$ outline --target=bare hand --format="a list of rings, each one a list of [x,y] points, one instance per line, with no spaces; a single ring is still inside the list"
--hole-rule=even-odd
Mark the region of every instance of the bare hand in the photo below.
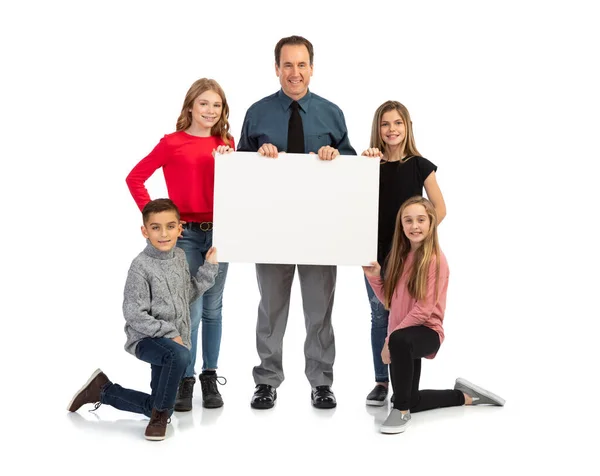
[[[278,156],[278,152],[277,147],[272,144],[266,143],[265,143],[258,149],[258,153],[262,156],[264,156],[270,158],[277,158]]]
[[[215,247],[211,247],[207,252],[205,259],[210,263],[213,264],[218,264],[217,257],[217,251]]]
[[[382,361],[385,365],[389,365],[391,363],[391,359],[389,349],[388,342],[386,338],[381,354],[381,357]]]
[[[381,268],[378,262],[371,262],[371,266],[364,266],[362,267],[364,272],[366,276],[371,277],[379,277],[381,272]]]
[[[177,336],[177,337],[171,339],[175,342],[183,346],[184,344],[182,340],[181,336]]]
[[[225,154],[230,153],[234,151],[234,149],[226,145],[220,145],[215,149],[213,149],[212,153],[213,157],[214,157],[216,153],[223,154]]]
[[[360,155],[364,156],[371,157],[383,158],[383,152],[382,152],[377,148],[370,148],[366,150]]]
[[[317,152],[319,159],[329,161],[334,159],[338,156],[340,155],[338,150],[330,146],[323,146]],[[311,152],[311,154],[315,154],[313,153]]]

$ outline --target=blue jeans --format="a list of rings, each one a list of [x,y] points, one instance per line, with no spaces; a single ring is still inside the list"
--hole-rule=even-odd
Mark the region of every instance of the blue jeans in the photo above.
[[[186,347],[167,338],[152,338],[148,337],[138,342],[135,353],[137,358],[151,364],[151,394],[128,389],[112,382],[102,389],[100,401],[101,403],[110,405],[120,410],[143,414],[151,418],[152,408],[162,411],[168,410],[172,414],[179,384],[185,370],[189,363],[190,357],[190,352]]]
[[[228,263],[219,263],[219,269],[214,286],[207,291],[191,305],[191,361],[183,377],[193,377],[194,373],[197,351],[198,331],[202,320],[202,346],[203,370],[217,368],[222,332],[222,297],[228,269]],[[191,229],[187,222],[184,226],[183,236],[178,239],[177,246],[184,250],[191,273],[194,277],[198,269],[204,262],[206,253],[212,245],[212,230],[205,232],[195,228]]]
[[[381,353],[385,340],[387,336],[389,311],[385,309],[384,305],[379,301],[367,279],[365,278],[366,287],[371,309],[371,342],[376,382],[389,382],[388,365],[384,364],[381,358]]]

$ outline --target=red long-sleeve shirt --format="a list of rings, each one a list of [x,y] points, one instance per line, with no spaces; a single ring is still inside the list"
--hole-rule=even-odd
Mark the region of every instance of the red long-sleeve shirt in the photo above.
[[[181,219],[187,222],[209,222],[213,220],[214,178],[214,158],[211,152],[220,145],[226,145],[220,137],[215,136],[205,137],[192,136],[184,131],[179,131],[164,136],[152,151],[134,167],[127,177],[126,182],[133,197],[140,210],[151,200],[144,183],[158,169],[162,167],[169,197],[176,204],[180,211]],[[234,148],[233,139],[230,147]]]
[[[398,283],[396,290],[393,295],[390,310],[388,325],[388,338],[395,330],[416,326],[426,326],[437,332],[440,339],[440,346],[444,339],[443,323],[449,277],[449,267],[445,256],[440,250],[440,264],[437,301],[435,297],[436,265],[435,258],[431,260],[427,282],[427,291],[425,299],[417,300],[409,294],[407,284],[413,263],[414,253],[410,252],[404,267],[404,271]],[[379,276],[375,277],[366,276],[379,300],[384,301],[383,281]],[[432,354],[426,358],[433,358],[436,354]]]

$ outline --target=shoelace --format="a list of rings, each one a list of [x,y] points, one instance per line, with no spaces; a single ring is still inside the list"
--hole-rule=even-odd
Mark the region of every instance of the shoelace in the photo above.
[[[217,387],[216,383],[219,383],[220,385],[224,385],[227,383],[227,379],[222,376],[210,376],[207,378],[200,380],[203,393],[219,393]]]
[[[318,393],[323,393],[329,395],[333,395],[333,391],[329,388],[326,386],[317,386],[316,389]]]
[[[167,411],[163,413],[158,413],[158,415],[155,419],[153,415],[150,418],[149,426],[168,424],[172,423],[171,422],[171,417],[169,416],[166,417],[166,423],[162,423],[165,421],[165,416],[167,415]]]
[[[89,412],[93,412],[97,410],[102,404],[101,402],[96,402],[93,409],[88,410]]]
[[[193,383],[189,383],[184,381],[181,388],[181,397],[184,398],[188,398],[192,396],[193,394]]]

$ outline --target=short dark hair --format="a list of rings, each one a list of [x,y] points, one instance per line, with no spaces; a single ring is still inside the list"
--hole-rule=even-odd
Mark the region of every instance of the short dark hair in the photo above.
[[[313,65],[314,52],[312,43],[303,37],[293,35],[295,36],[286,37],[279,40],[275,47],[275,63],[279,66],[280,62],[281,50],[283,46],[288,45],[303,45],[307,48],[309,55],[310,65]]]
[[[143,221],[145,225],[149,219],[151,214],[163,212],[168,211],[172,211],[176,214],[178,222],[180,219],[180,215],[179,211],[177,207],[171,199],[165,198],[158,199],[152,200],[145,205],[142,211]]]

